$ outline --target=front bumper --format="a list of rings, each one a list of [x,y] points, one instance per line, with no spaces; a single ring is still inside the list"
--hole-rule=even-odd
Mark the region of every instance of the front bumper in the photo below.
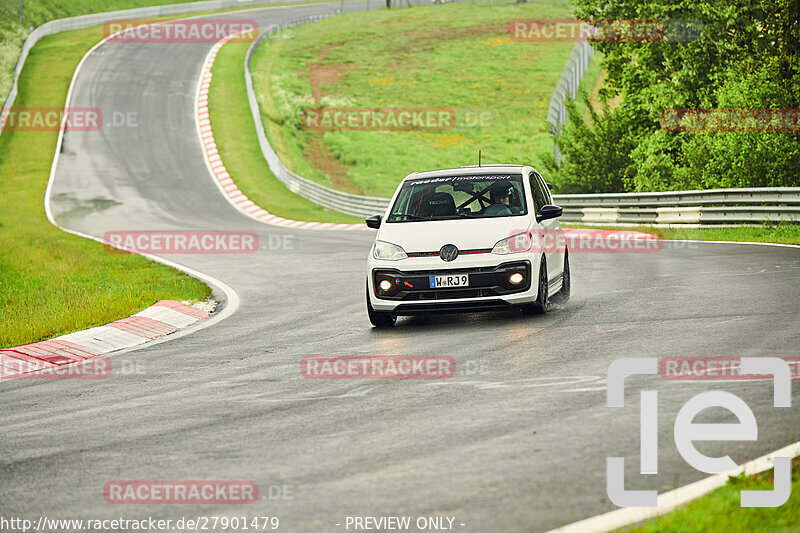
[[[443,266],[441,260],[408,263],[399,268],[390,262],[371,262],[368,278],[369,296],[372,307],[377,311],[390,311],[397,315],[409,315],[434,312],[467,312],[500,309],[516,304],[528,303],[536,299],[537,285],[532,279],[533,264],[529,257],[498,262],[495,254],[492,262],[471,260],[467,264]],[[440,288],[431,289],[429,276],[454,275],[469,274],[469,287]],[[508,278],[516,272],[523,276],[522,282],[513,285]],[[379,286],[386,279],[392,284],[388,290],[382,290]]]

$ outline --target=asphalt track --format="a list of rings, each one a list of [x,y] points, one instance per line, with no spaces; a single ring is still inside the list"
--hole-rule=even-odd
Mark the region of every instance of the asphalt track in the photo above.
[[[800,439],[800,388],[794,387],[792,408],[774,409],[769,382],[679,383],[652,377],[628,378],[625,409],[606,408],[604,379],[609,364],[618,357],[800,355],[800,254],[797,249],[763,246],[669,243],[659,253],[573,253],[573,299],[544,317],[524,317],[513,312],[400,319],[393,330],[373,330],[364,310],[365,261],[372,233],[288,230],[260,224],[240,214],[220,195],[204,164],[193,115],[197,77],[210,44],[149,44],[107,43],[89,56],[77,79],[71,105],[138,113],[138,126],[67,133],[53,186],[52,209],[60,225],[100,237],[108,230],[212,229],[257,231],[266,248],[251,255],[189,255],[168,257],[231,285],[242,299],[237,313],[212,327],[114,356],[116,368],[129,369],[104,380],[23,380],[0,383],[0,508],[3,516],[74,518],[217,516],[279,516],[282,531],[340,531],[347,515],[455,516],[455,529],[473,532],[541,531],[612,509],[605,492],[605,456],[626,456],[629,487],[665,490],[705,477],[677,456],[671,428],[678,408],[695,393],[714,388],[736,392],[753,408],[760,428],[757,442],[702,443],[698,448],[712,455],[728,454],[739,463]],[[110,505],[103,500],[103,486],[108,480],[242,479],[290,487],[291,496],[250,505]],[[299,360],[306,355],[444,355],[456,358],[458,376],[449,380],[307,380],[300,376]],[[638,388],[659,390],[659,476],[638,476]],[[265,25],[312,13],[333,11],[334,4],[256,10],[246,14]],[[268,249],[270,235],[291,237],[289,249]],[[732,421],[723,411],[706,413],[705,421]]]

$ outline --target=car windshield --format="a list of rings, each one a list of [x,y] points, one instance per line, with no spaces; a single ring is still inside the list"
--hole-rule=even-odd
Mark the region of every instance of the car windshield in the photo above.
[[[481,218],[519,216],[527,214],[527,210],[521,174],[494,174],[492,175],[446,176],[409,180],[404,183],[391,210],[387,222],[407,222],[472,218]]]

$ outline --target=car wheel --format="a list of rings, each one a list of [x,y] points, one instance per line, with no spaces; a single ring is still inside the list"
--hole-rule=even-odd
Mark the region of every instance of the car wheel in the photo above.
[[[540,270],[538,283],[539,285],[538,295],[536,301],[523,307],[523,313],[530,315],[531,314],[541,314],[546,313],[549,307],[550,301],[548,292],[549,292],[547,269],[546,260],[543,255]]]
[[[372,308],[367,287],[366,298],[368,316],[372,325],[377,328],[390,327],[394,325],[396,321],[396,317],[392,313],[376,311]]]
[[[569,262],[569,257],[567,252],[565,251],[564,265],[564,269],[562,277],[562,287],[557,294],[556,297],[559,303],[564,303],[568,301],[570,297],[571,293],[571,282]]]

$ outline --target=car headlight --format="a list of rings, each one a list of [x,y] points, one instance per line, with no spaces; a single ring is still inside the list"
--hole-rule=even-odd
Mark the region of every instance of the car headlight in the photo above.
[[[529,232],[514,235],[499,241],[495,244],[492,250],[492,253],[499,254],[510,254],[528,251],[531,249],[532,243]]]
[[[376,240],[373,249],[373,257],[376,259],[396,261],[404,259],[408,257],[402,247],[385,241]]]

